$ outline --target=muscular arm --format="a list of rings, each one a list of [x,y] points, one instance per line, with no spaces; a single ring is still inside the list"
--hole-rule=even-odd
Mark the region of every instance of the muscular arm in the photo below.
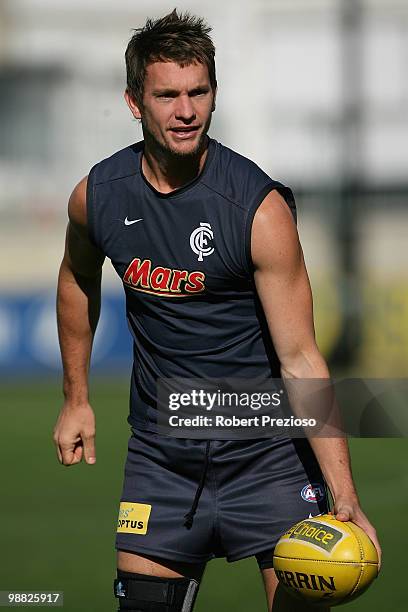
[[[89,241],[86,223],[86,189],[87,179],[85,178],[75,188],[70,198],[68,207],[69,221],[66,236],[65,250],[59,273],[57,296],[57,317],[59,338],[63,367],[63,388],[65,401],[54,431],[54,439],[60,461],[67,466],[80,462],[84,453],[87,463],[95,463],[94,437],[95,433],[94,414],[88,402],[88,374],[93,338],[99,317],[100,301],[101,270],[104,259],[103,254]]]
[[[255,267],[254,278],[258,294],[263,307],[272,339],[281,364],[281,374],[284,379],[318,379],[329,378],[328,368],[316,344],[314,331],[312,295],[296,227],[289,208],[283,199],[276,191],[272,191],[265,199],[257,211],[253,223],[251,241],[252,259]],[[310,443],[335,500],[334,512],[339,520],[351,520],[365,529],[379,549],[375,531],[361,510],[352,477],[349,452],[346,438],[342,436],[326,438],[310,437]],[[300,408],[293,404],[295,412]]]

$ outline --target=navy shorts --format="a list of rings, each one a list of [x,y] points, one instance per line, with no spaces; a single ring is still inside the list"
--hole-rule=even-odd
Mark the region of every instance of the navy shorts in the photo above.
[[[328,511],[327,489],[318,464],[307,440],[283,438],[247,440],[213,440],[209,441],[171,438],[147,431],[133,430],[128,449],[116,540],[116,549],[173,561],[192,563],[203,563],[215,557],[225,557],[230,562],[255,555],[261,568],[272,567],[273,548],[284,531],[296,522]]]

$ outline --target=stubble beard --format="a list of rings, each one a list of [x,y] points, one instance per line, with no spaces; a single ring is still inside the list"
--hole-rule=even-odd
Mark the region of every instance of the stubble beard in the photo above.
[[[178,159],[181,161],[192,160],[202,152],[211,123],[212,113],[210,113],[206,123],[194,148],[186,151],[175,149],[168,143],[159,141],[149,127],[148,123],[142,119],[141,121],[144,139],[149,143],[149,146],[155,149],[156,153],[166,158],[170,158],[175,161]]]

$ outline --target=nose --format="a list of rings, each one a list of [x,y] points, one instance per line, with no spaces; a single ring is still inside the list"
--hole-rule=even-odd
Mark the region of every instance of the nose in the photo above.
[[[176,119],[184,121],[186,123],[190,123],[195,120],[196,114],[191,98],[186,94],[178,96],[177,103],[175,110],[175,115]]]

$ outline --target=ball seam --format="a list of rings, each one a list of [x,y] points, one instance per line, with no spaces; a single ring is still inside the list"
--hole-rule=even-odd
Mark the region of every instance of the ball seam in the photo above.
[[[361,561],[363,562],[364,556],[364,551],[362,543],[359,536],[358,530],[354,529],[353,525],[351,524],[350,523],[349,527],[353,533],[354,534],[359,546],[360,552]],[[364,571],[364,569],[363,565],[361,565],[360,570],[360,572],[356,582],[349,595],[352,596],[356,591],[362,579]]]
[[[347,561],[323,559],[316,559],[297,557],[286,557],[288,556],[283,557],[278,555],[273,555],[277,559],[285,560],[302,561],[311,561],[314,563],[324,563],[343,564],[347,564],[370,565],[377,565],[376,563],[369,561]]]

